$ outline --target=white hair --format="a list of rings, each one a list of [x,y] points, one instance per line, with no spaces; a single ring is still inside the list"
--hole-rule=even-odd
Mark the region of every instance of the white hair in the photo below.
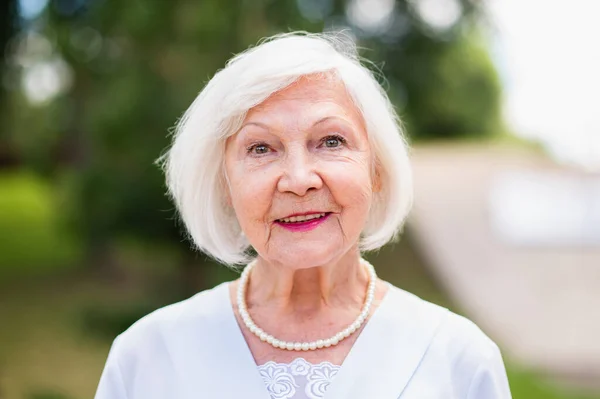
[[[243,233],[233,211],[227,201],[224,161],[225,139],[238,131],[248,110],[263,102],[274,93],[285,88],[303,76],[332,73],[342,82],[364,120],[369,141],[374,154],[376,169],[380,182],[380,190],[376,190],[366,223],[361,234],[360,249],[364,251],[378,249],[395,238],[401,230],[411,207],[413,198],[412,175],[407,144],[402,132],[400,121],[388,97],[369,69],[362,65],[353,42],[349,42],[339,35],[295,32],[274,36],[235,56],[206,85],[176,125],[172,146],[158,161],[165,171],[168,192],[174,201],[193,243],[202,251],[226,264],[243,264],[251,259],[248,252],[250,245]]]

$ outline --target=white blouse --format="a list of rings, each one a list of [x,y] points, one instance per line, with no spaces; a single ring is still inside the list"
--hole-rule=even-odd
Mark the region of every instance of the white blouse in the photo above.
[[[365,326],[341,366],[324,363],[317,365],[304,364],[298,359],[288,365],[270,362],[257,366],[235,318],[229,295],[228,282],[200,293],[187,300],[160,309],[141,319],[115,339],[97,390],[96,399],[164,399],[241,398],[254,399],[291,398],[362,399],[366,398],[389,399],[505,399],[511,397],[500,350],[476,325],[467,319],[391,285],[386,295]]]

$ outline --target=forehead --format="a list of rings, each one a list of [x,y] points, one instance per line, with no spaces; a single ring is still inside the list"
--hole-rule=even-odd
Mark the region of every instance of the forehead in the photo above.
[[[246,121],[260,119],[261,121],[277,123],[283,120],[309,121],[331,116],[342,116],[362,126],[362,116],[354,104],[343,83],[334,76],[310,75],[301,78],[289,86],[273,94],[260,104],[250,109],[247,114]]]

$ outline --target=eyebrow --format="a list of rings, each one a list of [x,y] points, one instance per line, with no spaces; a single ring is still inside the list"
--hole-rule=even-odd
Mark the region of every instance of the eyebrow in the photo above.
[[[268,126],[260,122],[256,122],[250,121],[251,122],[244,123],[240,128],[238,131],[241,131],[248,126],[250,126],[252,125],[260,127],[266,130],[270,130]]]

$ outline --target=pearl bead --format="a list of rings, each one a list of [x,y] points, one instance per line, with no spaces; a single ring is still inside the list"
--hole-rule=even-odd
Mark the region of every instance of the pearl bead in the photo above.
[[[366,268],[369,275],[369,280],[364,304],[360,314],[357,318],[350,326],[333,336],[324,340],[320,339],[312,342],[288,342],[279,340],[267,333],[255,324],[247,310],[247,304],[245,303],[246,291],[251,271],[256,262],[249,263],[242,272],[237,290],[237,305],[240,316],[247,328],[262,341],[268,343],[274,347],[289,350],[303,351],[320,349],[326,347],[334,346],[347,337],[357,331],[368,317],[374,299],[377,277],[374,269],[372,265],[363,259],[361,259],[361,264]]]

